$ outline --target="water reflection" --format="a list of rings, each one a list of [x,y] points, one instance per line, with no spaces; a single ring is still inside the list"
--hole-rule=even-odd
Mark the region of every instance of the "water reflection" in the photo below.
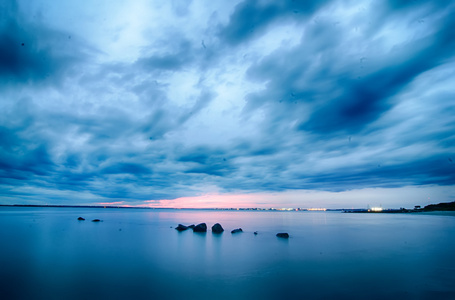
[[[403,299],[428,298],[430,294],[447,299],[455,295],[455,262],[451,259],[455,248],[455,218],[450,216],[400,215],[365,215],[322,212],[259,212],[203,211],[95,210],[0,208],[0,239],[5,242],[0,249],[0,287],[6,299],[91,298],[95,297],[115,299],[130,298],[186,299],[190,298],[245,299],[320,298],[379,299],[392,298],[398,295]],[[195,233],[191,230],[179,232],[174,228],[178,224],[197,224],[205,221],[209,228],[207,233]],[[210,227],[219,222],[226,230],[221,234],[212,234]],[[105,222],[76,221],[80,215],[87,219],[100,218]],[[277,232],[289,232],[290,239],[276,237]],[[243,227],[244,233],[230,234],[231,229]],[[354,286],[356,294],[351,294]]]

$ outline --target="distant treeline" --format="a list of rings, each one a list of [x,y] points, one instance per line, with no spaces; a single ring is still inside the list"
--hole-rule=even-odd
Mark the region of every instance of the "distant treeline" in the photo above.
[[[453,202],[446,203],[432,204],[428,205],[423,208],[424,211],[455,211],[455,201]]]

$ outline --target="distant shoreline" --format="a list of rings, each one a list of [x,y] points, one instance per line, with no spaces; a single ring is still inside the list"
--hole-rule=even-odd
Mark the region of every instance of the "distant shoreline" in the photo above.
[[[26,207],[49,208],[96,208],[103,209],[101,208],[120,209],[138,209],[161,210],[205,210],[228,211],[307,211],[314,212],[337,211],[347,213],[369,213],[376,214],[381,213],[394,214],[413,213],[426,214],[434,212],[450,212],[446,215],[455,215],[455,202],[450,202],[448,203],[430,204],[422,208],[417,206],[413,209],[407,209],[403,208],[399,209],[344,209],[330,209],[320,208],[316,209],[312,208],[177,208],[155,207],[143,207],[121,206],[84,205],[43,205],[21,204],[0,204],[0,207]]]
[[[450,202],[448,203],[430,204],[422,208],[419,206],[417,206],[413,209],[407,209],[403,208],[399,209],[388,209],[376,208],[370,209],[364,210],[366,209],[360,209],[346,210],[343,212],[350,213],[374,213],[372,214],[381,213],[417,213],[440,212],[455,212],[455,202]]]
[[[143,209],[158,210],[162,209],[169,210],[211,210],[234,211],[322,211],[343,211],[346,209],[332,209],[296,208],[183,208],[161,207],[144,207],[136,206],[138,207],[128,206],[119,206],[85,205],[37,205],[15,204],[8,205],[4,204],[0,204],[0,207],[23,207],[56,208],[97,208],[104,209],[102,208],[125,209]]]
[[[117,206],[106,206],[92,205],[94,206],[86,205],[33,205],[13,204],[9,205],[5,204],[0,204],[0,207],[41,207],[62,208],[118,208],[139,209],[153,209],[155,208],[145,207],[137,207]]]

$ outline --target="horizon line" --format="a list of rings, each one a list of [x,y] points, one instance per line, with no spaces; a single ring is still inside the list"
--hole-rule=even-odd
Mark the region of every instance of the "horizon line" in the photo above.
[[[126,206],[120,205],[116,206],[110,205],[69,205],[47,204],[0,204],[0,206],[9,207],[42,207],[81,208],[115,208],[144,209],[158,209],[189,210],[259,210],[268,211],[272,210],[277,211],[330,211],[353,210],[357,210],[370,209],[368,208],[333,208],[313,207],[305,208],[299,207],[289,208],[271,207],[267,208],[253,207],[232,207],[228,208],[222,207],[182,207],[184,208],[176,207],[161,207],[139,206]],[[387,210],[397,210],[392,208],[381,208]]]

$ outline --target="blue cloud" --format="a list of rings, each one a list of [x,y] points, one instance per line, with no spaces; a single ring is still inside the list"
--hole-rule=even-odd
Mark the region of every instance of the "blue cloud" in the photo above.
[[[269,27],[275,22],[286,20],[304,20],[323,6],[328,1],[281,1],[277,2],[271,1],[244,1],[238,4],[229,19],[229,23],[219,28],[219,36],[230,45],[237,45],[264,34]]]
[[[150,169],[142,165],[133,163],[117,163],[117,164],[104,168],[101,172],[105,174],[126,174],[139,175],[148,174],[152,173]]]

